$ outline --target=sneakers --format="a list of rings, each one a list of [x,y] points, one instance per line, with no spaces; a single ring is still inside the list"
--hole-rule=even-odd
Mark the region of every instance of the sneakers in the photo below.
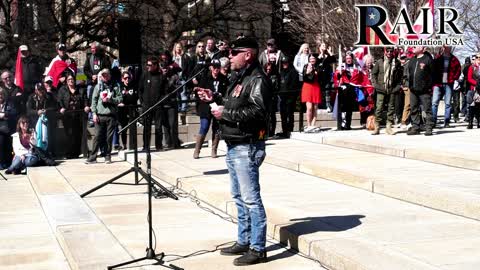
[[[220,254],[222,255],[231,256],[238,255],[242,255],[246,254],[249,250],[249,246],[247,245],[241,245],[236,242],[232,245],[232,246],[220,249]]]
[[[443,128],[451,128],[450,124],[448,122],[445,122],[444,126],[443,124]]]
[[[85,161],[85,164],[93,164],[97,163],[97,162],[96,158],[91,158],[93,157],[89,158]]]
[[[376,127],[375,125],[375,128],[371,134],[372,135],[379,135],[380,134],[380,130],[377,125]]]
[[[308,126],[304,127],[304,133],[310,133],[314,131],[315,129],[315,127],[313,126]]]
[[[421,132],[417,129],[412,128],[408,129],[407,134],[408,135],[419,135],[420,133]]]
[[[432,136],[433,134],[431,129],[427,129],[424,134],[426,136]]]
[[[266,251],[260,252],[253,249],[249,249],[247,253],[240,257],[235,259],[232,263],[236,266],[243,266],[256,264],[261,263],[263,263],[267,261]]]
[[[111,156],[109,156],[109,155],[105,157],[105,164],[111,164],[112,163]]]

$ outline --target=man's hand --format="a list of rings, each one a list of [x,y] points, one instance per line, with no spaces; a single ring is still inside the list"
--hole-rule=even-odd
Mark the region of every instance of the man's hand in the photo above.
[[[22,94],[23,93],[20,92],[16,93],[16,96],[21,96]]]
[[[61,108],[60,111],[61,114],[64,114],[66,110],[65,108]]]
[[[92,75],[92,81],[96,81],[97,79],[97,75]]]
[[[38,110],[37,113],[39,116],[45,113],[45,110],[41,109],[43,110]]]
[[[196,88],[195,86],[194,91],[196,91],[198,96],[202,101],[209,102],[213,100],[213,92],[211,90],[197,87]]]
[[[99,123],[99,118],[95,113],[93,116],[93,122],[95,123]]]
[[[84,110],[86,114],[87,113],[90,111],[90,107],[86,106],[85,106]]]
[[[217,119],[219,120],[223,117],[222,116],[224,108],[224,106],[217,106],[214,110],[212,107],[211,111],[212,115]]]
[[[25,155],[21,155],[20,158],[22,162],[24,162],[26,157]]]
[[[124,103],[120,103],[119,102],[118,107],[124,107],[126,105]]]
[[[4,114],[6,113],[0,113],[0,119],[4,119],[6,115]]]

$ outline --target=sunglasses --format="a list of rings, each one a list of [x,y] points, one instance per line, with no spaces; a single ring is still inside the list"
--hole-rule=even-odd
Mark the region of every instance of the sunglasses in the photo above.
[[[206,46],[204,46],[197,46],[197,48],[202,48]]]
[[[129,80],[131,78],[129,77],[123,77],[124,80]]]
[[[156,63],[151,63],[153,64],[148,64],[145,66],[150,67],[155,66],[158,64]]]
[[[230,54],[233,56],[235,56],[239,54],[244,52],[248,52],[248,50],[230,50]]]

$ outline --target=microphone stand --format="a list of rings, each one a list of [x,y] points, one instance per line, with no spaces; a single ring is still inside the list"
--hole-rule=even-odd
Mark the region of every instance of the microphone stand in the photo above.
[[[137,171],[147,180],[148,186],[148,205],[149,245],[146,249],[146,256],[144,257],[125,262],[115,265],[106,267],[108,270],[145,260],[156,260],[158,264],[163,265],[164,263],[163,259],[165,255],[163,252],[156,254],[153,244],[152,212],[152,201],[153,189],[156,193],[161,192],[169,197],[178,201],[178,197],[165,187],[158,182],[152,179],[151,174],[151,152],[149,147],[147,147],[146,152],[147,171],[145,172],[136,165],[129,170],[105,182],[81,195],[82,198],[93,192],[111,183],[133,171]],[[168,93],[161,99],[142,113],[136,118],[129,123],[118,132],[120,134],[132,125],[137,123],[142,118],[146,116],[159,106],[185,86],[189,82],[205,71],[209,64],[206,64],[202,69],[192,76],[181,85],[169,93]],[[176,270],[181,270],[183,269],[169,263],[169,266],[164,266]],[[211,56],[213,57],[220,52],[220,51]]]

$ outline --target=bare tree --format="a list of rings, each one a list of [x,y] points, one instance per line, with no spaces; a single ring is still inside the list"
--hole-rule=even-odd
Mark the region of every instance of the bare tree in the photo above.
[[[0,69],[11,68],[13,64],[13,61],[11,55],[15,53],[15,47],[13,29],[14,17],[16,10],[14,9],[12,4],[15,0],[0,0]]]
[[[266,38],[269,34],[262,30],[265,24],[269,25],[270,5],[251,0],[188,0],[167,0],[163,1],[149,0],[146,1],[134,0],[128,3],[129,17],[138,19],[142,22],[144,39],[144,48],[147,53],[150,53],[160,49],[171,49],[174,42],[184,38],[183,33],[190,33],[194,34],[194,41],[202,38],[206,36],[211,36],[223,39],[229,39],[233,37],[236,32],[241,31],[262,38]]]
[[[446,0],[444,5],[453,7],[457,9],[459,13],[459,17],[457,22],[460,30],[464,30],[464,39],[465,43],[463,47],[458,47],[455,51],[455,53],[462,57],[467,57],[471,55],[480,51],[480,18],[478,15],[478,1],[474,0]]]

